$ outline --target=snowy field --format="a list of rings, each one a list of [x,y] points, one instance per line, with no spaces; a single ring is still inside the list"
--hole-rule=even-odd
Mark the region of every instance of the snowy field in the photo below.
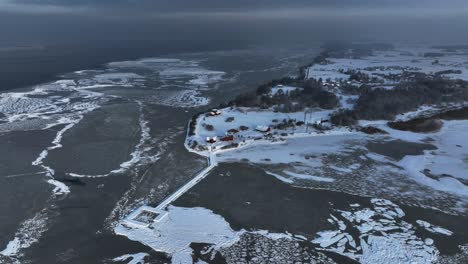
[[[287,183],[303,187],[337,190],[360,195],[383,196],[389,199],[396,199],[404,203],[416,204],[425,207],[435,207],[443,211],[466,214],[466,206],[468,202],[468,188],[465,184],[466,178],[468,149],[464,140],[464,134],[468,121],[445,121],[444,127],[439,132],[422,134],[391,129],[386,125],[386,121],[362,121],[362,125],[372,125],[389,133],[382,135],[369,135],[359,132],[341,128],[336,128],[320,133],[315,132],[290,134],[279,140],[264,139],[247,141],[236,148],[216,151],[218,162],[234,162],[245,161],[262,165],[275,177]],[[427,144],[427,138],[431,139],[429,143],[436,150],[424,150],[419,154],[405,155],[401,160],[373,152],[366,147],[367,142],[379,142],[383,144],[398,140],[404,144]],[[445,200],[453,200],[458,201],[448,205]],[[407,186],[413,186],[413,190],[407,190]],[[387,175],[384,181],[380,179],[383,175]]]
[[[338,58],[329,58],[329,63],[323,65],[319,64],[314,65],[307,69],[307,78],[338,80],[348,81],[350,75],[345,73],[349,70],[360,71],[378,79],[379,83],[374,84],[386,88],[390,88],[397,83],[397,82],[385,76],[400,74],[404,71],[417,72],[432,74],[445,71],[454,70],[460,70],[462,73],[455,73],[443,74],[444,76],[455,79],[468,80],[468,54],[464,51],[449,51],[433,48],[397,46],[394,50],[374,51],[373,55],[364,57],[358,59]]]
[[[287,169],[275,169],[269,173],[286,182],[309,186],[306,181],[321,182],[317,187],[326,188],[326,183],[335,182],[329,189],[347,185],[353,190],[348,175],[361,172],[358,176],[375,183],[378,177],[371,176],[382,169],[382,164],[394,164],[387,167],[388,173],[404,174],[405,182],[399,188],[409,184],[431,188],[440,191],[440,195],[446,194],[466,202],[468,188],[464,183],[467,179],[468,164],[466,160],[468,153],[462,131],[466,131],[467,121],[446,121],[441,131],[425,134],[394,130],[388,127],[385,121],[361,121],[362,127],[371,125],[389,133],[385,135],[369,135],[346,128],[332,128],[331,130],[319,131],[306,124],[281,130],[273,128],[283,119],[303,120],[306,115],[306,123],[313,124],[320,120],[329,119],[330,110],[317,110],[307,114],[303,112],[289,113],[277,113],[266,110],[239,108],[225,108],[216,116],[199,115],[194,131],[195,135],[187,137],[186,146],[197,153],[207,156],[209,148],[217,154],[217,159],[222,162],[247,161],[268,166],[284,165]],[[427,150],[419,155],[407,155],[400,161],[367,150],[365,146],[370,141],[387,142],[398,140],[426,145],[428,137],[436,150]],[[417,111],[399,116],[399,120],[436,110],[428,106]],[[257,130],[256,127],[271,128],[268,133]],[[370,189],[391,188],[378,185],[366,187]],[[422,171],[429,171],[438,178],[426,176]],[[215,143],[206,142],[206,138],[217,138]],[[236,130],[232,137],[228,136],[231,130]],[[380,193],[359,193],[365,195],[375,195]],[[421,190],[420,196],[427,191]]]
[[[201,115],[197,118],[197,122],[193,136],[189,136],[186,141],[186,146],[193,146],[194,142],[198,145],[198,149],[203,151],[209,148],[219,150],[234,143],[244,146],[255,144],[266,139],[270,142],[279,140],[286,137],[298,137],[307,135],[310,133],[317,133],[310,126],[322,120],[328,120],[332,111],[328,110],[316,109],[304,112],[286,113],[273,112],[269,110],[242,108],[226,108],[220,110],[221,114],[214,116]],[[285,128],[274,128],[278,125],[290,119],[295,125]],[[207,138],[212,138],[217,137],[217,141],[213,143],[207,143]],[[222,139],[229,135],[233,135],[232,140],[224,141]],[[297,122],[302,122],[298,126]]]
[[[407,175],[417,182],[430,187],[434,189],[454,194],[461,197],[465,200],[468,198],[468,186],[465,185],[467,179],[468,163],[466,159],[468,156],[468,147],[466,143],[464,132],[468,129],[468,120],[457,120],[453,121],[444,121],[444,125],[440,131],[432,133],[416,133],[405,131],[400,131],[389,128],[384,121],[378,122],[361,122],[368,124],[373,124],[389,133],[389,137],[412,142],[422,143],[430,138],[430,144],[435,146],[437,150],[426,150],[423,155],[409,155],[398,161],[382,157],[383,159],[394,163],[399,167],[404,169]],[[423,172],[429,172],[433,177],[428,176]]]

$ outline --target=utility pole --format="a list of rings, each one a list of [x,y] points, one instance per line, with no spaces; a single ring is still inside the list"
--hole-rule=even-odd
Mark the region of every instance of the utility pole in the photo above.
[[[307,115],[309,112],[309,120],[310,122],[312,111],[311,113],[310,109],[308,109],[304,111],[304,123],[306,127],[306,133],[308,132],[308,128]]]

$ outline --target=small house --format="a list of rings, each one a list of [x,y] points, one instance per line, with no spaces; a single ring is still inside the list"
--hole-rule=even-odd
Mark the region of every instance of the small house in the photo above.
[[[272,129],[268,126],[258,125],[256,128],[257,131],[264,133],[270,132],[271,130]]]
[[[221,138],[220,140],[223,141],[233,141],[234,140],[234,136],[232,135],[228,135],[226,136]]]
[[[214,137],[206,137],[206,142],[211,144],[217,142],[217,137],[216,136]]]
[[[324,125],[322,124],[327,123],[330,121],[327,119],[321,119],[316,121],[316,125]]]
[[[220,110],[216,109],[212,109],[209,113],[210,116],[217,116],[221,115],[222,112]]]
[[[238,129],[229,129],[226,133],[227,135],[231,135],[236,134],[240,132]]]

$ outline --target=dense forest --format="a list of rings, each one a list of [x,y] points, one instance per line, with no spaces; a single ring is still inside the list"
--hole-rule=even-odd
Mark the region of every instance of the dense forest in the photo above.
[[[356,103],[355,108],[351,111],[340,111],[335,114],[333,119],[340,122],[335,124],[342,123],[346,125],[355,122],[352,120],[362,119],[373,120],[382,119],[389,120],[393,119],[396,115],[415,110],[423,105],[434,105],[446,103],[460,102],[468,100],[468,83],[460,80],[451,80],[438,76],[419,74],[417,77],[410,81],[398,84],[393,90],[364,88],[360,90],[359,98]]]
[[[285,77],[285,78],[269,82],[258,87],[255,93],[248,93],[237,96],[230,104],[238,106],[251,107],[272,108],[276,111],[283,112],[293,112],[300,111],[307,107],[319,107],[325,109],[334,109],[339,105],[339,101],[336,95],[333,93],[324,89],[322,82],[314,79],[303,80],[298,78]],[[285,85],[297,87],[299,89],[286,93],[280,91],[274,94],[271,93],[271,88],[278,85]]]

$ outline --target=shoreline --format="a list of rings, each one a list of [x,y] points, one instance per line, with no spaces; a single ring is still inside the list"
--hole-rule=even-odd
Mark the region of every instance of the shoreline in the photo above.
[[[223,145],[218,150],[214,144],[208,146],[206,150],[196,150],[190,146],[190,137],[196,136],[200,118],[211,110],[206,111],[194,114],[188,122],[186,130],[186,137],[184,142],[184,146],[187,151],[198,154],[203,157],[207,158],[207,167],[193,177],[193,178],[167,197],[155,207],[148,207],[146,204],[138,208],[124,219],[130,223],[136,224],[132,220],[139,215],[135,212],[143,212],[145,207],[149,210],[154,210],[158,215],[157,219],[166,214],[164,209],[171,203],[181,196],[206,177],[211,170],[217,166],[216,154],[233,151],[257,145],[265,145],[286,143],[288,139],[293,138],[322,136],[361,133],[365,133],[351,126],[343,126],[335,127],[329,130],[321,131],[319,133],[309,132],[305,133],[297,132],[271,139],[263,138],[259,140],[258,138],[246,140],[238,144],[238,146],[232,148],[223,148]],[[315,65],[327,60],[331,52],[335,52],[333,49],[325,48],[315,57],[311,63],[301,66],[296,70],[300,73],[296,78],[305,80],[312,77],[309,76],[311,68]],[[417,113],[409,119],[417,118],[429,114],[439,114],[451,110],[462,108],[465,104],[461,106],[456,107],[452,105],[448,108],[437,108],[429,107],[429,111],[414,111],[409,113]],[[359,120],[365,123],[369,123],[363,126],[369,126],[380,125],[384,120],[377,120],[373,121]],[[393,121],[385,120],[385,124]],[[229,107],[220,109],[227,110]],[[306,109],[305,113],[311,110]],[[339,131],[343,129],[347,131]]]

